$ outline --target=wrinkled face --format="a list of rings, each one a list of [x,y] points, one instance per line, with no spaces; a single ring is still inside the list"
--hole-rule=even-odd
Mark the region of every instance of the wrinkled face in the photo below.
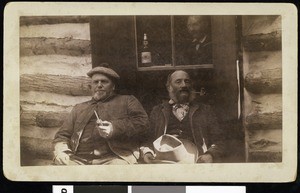
[[[92,76],[91,91],[92,89],[93,98],[98,101],[99,100],[104,99],[111,95],[113,93],[115,85],[114,84],[111,79],[110,79],[106,76],[102,74],[95,74]]]
[[[186,72],[182,71],[177,71],[173,73],[170,78],[170,84],[167,89],[168,89],[169,94],[170,98],[179,103],[185,103],[190,101],[191,99],[192,84],[189,76]]]
[[[192,36],[194,39],[198,39],[203,38],[204,34],[205,36],[205,31],[206,31],[208,27],[208,22],[206,18],[202,16],[190,16],[188,19],[187,23],[187,27],[189,32]]]

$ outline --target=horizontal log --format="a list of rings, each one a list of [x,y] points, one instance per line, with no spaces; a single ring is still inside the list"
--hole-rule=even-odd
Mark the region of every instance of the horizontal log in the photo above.
[[[53,93],[70,95],[75,96],[90,96],[91,92],[88,86],[90,83],[90,78],[81,76],[74,77],[62,75],[54,75],[38,74],[34,75],[24,74],[20,76],[20,90],[23,91],[37,91]]]
[[[282,128],[282,112],[274,112],[272,113],[263,113],[251,114],[247,116],[246,120],[247,124],[247,128],[252,129],[277,129]]]
[[[261,139],[257,141],[254,141],[249,144],[251,150],[252,149],[259,150],[271,147],[274,146],[272,147],[279,145],[277,144],[281,144],[281,142],[277,142],[266,139]]]
[[[257,95],[252,96],[252,110],[246,117],[246,127],[251,130],[260,129],[282,129],[282,95],[280,94],[272,94],[270,95]]]
[[[35,102],[24,101],[20,101],[20,106],[23,112],[24,111],[51,111],[58,112],[63,111],[70,112],[72,110],[73,106],[59,105],[55,104],[51,104]]]
[[[242,16],[242,21],[243,25],[242,26],[243,32],[243,36],[255,34],[259,34],[261,33],[265,34],[270,33],[274,31],[280,30],[282,28],[281,25],[281,16],[277,15],[251,15],[247,16]]]
[[[249,151],[275,151],[277,152],[282,150],[282,131],[281,129],[267,130],[262,129],[260,130],[248,130],[247,133],[248,139],[247,144],[248,142],[248,147]]]
[[[43,139],[28,137],[21,137],[20,144],[21,142],[21,158],[30,155],[32,158],[33,159],[43,158],[48,159],[52,159],[53,157],[53,150],[52,141],[54,140],[48,139]]]
[[[71,109],[74,105],[90,100],[92,96],[73,96],[61,94],[52,93],[44,92],[31,91],[27,92],[22,92],[20,93],[20,97],[21,105],[30,105],[34,108],[26,109],[30,110],[39,109],[34,106],[41,105],[45,108],[41,111],[58,111],[65,110],[71,107]],[[60,107],[62,108],[58,109],[55,107]],[[52,107],[56,109],[51,109],[51,107]]]
[[[249,55],[249,71],[259,71],[271,69],[281,69],[282,67],[282,52],[280,51],[262,51],[260,52],[250,52],[246,53]]]
[[[29,112],[22,110],[21,109],[20,116],[20,124],[21,126],[28,125],[36,125],[36,117],[38,112],[34,111]]]
[[[21,119],[20,122],[22,126],[30,125],[42,127],[58,127],[62,125],[66,116],[68,115],[68,112],[56,112],[30,111],[23,111],[21,115]]]
[[[251,162],[265,163],[268,162],[282,162],[282,152],[278,152],[262,151],[253,151],[248,153],[248,160],[246,161]]]
[[[281,67],[276,69],[271,69],[253,72],[250,72],[246,75],[245,80],[245,86],[247,90],[253,93],[259,94],[262,93],[281,93],[282,91],[282,71]]]
[[[70,23],[62,23],[64,24],[43,25],[39,25],[21,26],[20,29],[20,36],[21,38],[26,37],[40,37],[65,38],[69,38],[85,40],[90,40],[90,32],[89,23],[78,23],[74,24]]]
[[[86,74],[92,67],[91,55],[79,56],[54,55],[37,55],[33,56],[26,56],[20,57],[20,74],[43,74],[62,75],[77,76],[81,76],[86,75]]]
[[[91,48],[90,41],[88,40],[81,40],[69,38],[50,38],[39,37],[35,38],[20,38],[20,54],[21,56],[42,55],[60,55],[79,56],[91,54]]]
[[[273,51],[280,50],[282,49],[281,30],[280,30],[266,34],[259,34],[244,36],[242,39],[243,46],[245,50],[246,51],[254,52],[263,51]]]
[[[40,139],[53,140],[55,135],[59,129],[61,127],[57,127],[49,128],[36,126],[30,125],[21,125],[20,128],[20,136],[23,137],[37,138]]]
[[[65,119],[69,113],[67,112],[39,112],[36,117],[36,121],[38,126],[43,127],[58,127],[62,125]]]
[[[20,17],[20,24],[21,26],[26,25],[31,25],[48,24],[67,23],[88,23],[89,21],[89,17],[87,16],[24,16]]]

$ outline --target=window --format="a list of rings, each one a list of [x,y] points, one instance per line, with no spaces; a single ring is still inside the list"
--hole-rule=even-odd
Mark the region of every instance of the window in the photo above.
[[[209,16],[135,16],[135,27],[136,61],[137,68],[139,71],[173,69],[209,68],[213,68],[212,48],[211,17]]]

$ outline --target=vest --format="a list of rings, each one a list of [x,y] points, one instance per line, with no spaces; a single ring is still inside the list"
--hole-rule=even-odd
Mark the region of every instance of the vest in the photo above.
[[[178,135],[178,138],[181,139],[187,139],[193,142],[194,142],[192,133],[190,123],[188,118],[189,116],[189,114],[186,115],[182,121],[179,121],[173,113],[172,111],[170,114],[170,116],[167,129],[167,134],[176,135]]]

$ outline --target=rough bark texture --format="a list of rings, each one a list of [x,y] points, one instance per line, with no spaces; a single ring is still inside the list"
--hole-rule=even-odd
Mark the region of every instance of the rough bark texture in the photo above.
[[[84,76],[90,69],[92,69],[91,59],[91,55],[79,56],[54,55],[36,55],[34,56],[26,56],[20,57],[20,74],[46,74],[44,73],[55,75]]]
[[[282,95],[280,94],[269,94],[267,95],[253,95],[252,98],[252,110],[246,117],[246,127],[250,130],[261,129],[265,130],[266,129],[282,129]]]
[[[87,16],[48,16],[23,16],[21,17],[20,18],[20,25],[31,25],[48,24],[67,23],[85,23],[89,22],[89,17]]]
[[[273,51],[280,50],[282,49],[281,38],[281,30],[280,30],[265,34],[256,34],[243,37],[243,40],[242,40],[245,51],[256,51],[254,52],[261,51]]]
[[[66,112],[40,112],[37,114],[36,121],[38,126],[45,127],[57,127],[62,125],[64,121],[65,117],[69,114]]]
[[[69,38],[51,38],[37,37],[35,38],[20,38],[20,54],[21,56],[42,55],[59,55],[80,56],[90,54],[91,54],[91,48],[90,41],[88,40],[81,40]]]
[[[63,94],[75,96],[90,96],[90,88],[89,90],[88,86],[90,83],[90,78],[86,77],[74,77],[62,75],[48,75],[44,74],[28,75],[25,74],[20,76],[20,87],[21,91],[37,91],[53,93]]]
[[[246,120],[247,124],[247,128],[252,129],[281,129],[282,127],[282,112],[271,112],[269,113],[261,113],[251,114],[247,116]]]
[[[259,162],[263,163],[268,162],[282,162],[282,152],[280,151],[276,152],[264,151],[253,151],[255,152],[249,151],[249,157],[248,162]]]
[[[21,116],[21,124],[22,126],[31,125],[35,126],[36,125],[42,127],[58,127],[62,125],[65,118],[68,114],[68,112],[44,112],[28,111],[24,111]]]
[[[30,155],[31,157],[38,158],[42,158],[51,160],[53,157],[52,139],[43,139],[27,137],[21,137],[21,159],[23,156]]]
[[[26,37],[41,37],[62,38],[69,38],[85,40],[90,40],[90,32],[89,23],[63,23],[61,24],[43,25],[39,25],[21,26],[20,29],[20,36],[21,38]]]
[[[245,86],[247,90],[253,93],[281,93],[282,91],[282,72],[281,68],[276,68],[278,69],[261,70],[263,71],[252,72],[248,73],[245,78]]]
[[[249,63],[250,61],[249,67],[249,71],[259,71],[271,69],[281,69],[282,67],[282,52],[280,51],[263,51],[259,52],[250,52],[246,53],[249,55]]]
[[[246,133],[246,146],[247,162],[282,162],[282,33],[281,16],[277,15],[260,15],[258,16],[242,16],[242,44],[244,52],[243,55],[244,87],[244,125]]]
[[[243,32],[242,32],[244,36],[262,33],[265,34],[272,33],[270,32],[276,31],[281,29],[281,19],[282,19],[280,15],[250,15],[246,16],[243,16]]]

